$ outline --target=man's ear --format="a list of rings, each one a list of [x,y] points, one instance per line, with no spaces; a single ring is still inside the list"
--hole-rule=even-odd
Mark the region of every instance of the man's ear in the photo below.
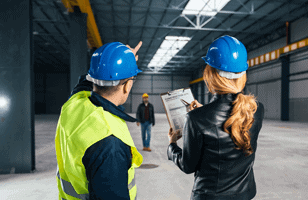
[[[127,81],[123,86],[123,92],[124,94],[129,93],[130,89],[131,86],[129,85],[131,84],[130,81]]]

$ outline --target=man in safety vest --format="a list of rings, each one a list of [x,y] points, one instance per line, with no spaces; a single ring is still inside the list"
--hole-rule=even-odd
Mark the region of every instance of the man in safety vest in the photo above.
[[[69,99],[62,107],[60,116],[58,122],[56,133],[55,143],[58,167],[57,174],[57,182],[59,193],[59,199],[99,199],[110,200],[125,199],[129,200],[136,199],[137,189],[135,182],[135,169],[141,165],[143,158],[141,154],[137,151],[127,126],[126,121],[133,122],[137,120],[126,114],[122,106],[127,99],[135,78],[137,74],[141,72],[136,65],[139,56],[135,56],[142,43],[140,42],[135,49],[133,49],[118,42],[112,43],[108,43],[97,49],[92,56],[90,68],[88,74],[80,77],[79,82],[75,87]]]

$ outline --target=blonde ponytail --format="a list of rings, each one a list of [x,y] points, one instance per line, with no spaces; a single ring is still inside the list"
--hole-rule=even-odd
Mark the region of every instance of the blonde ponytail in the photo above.
[[[213,94],[217,92],[219,94],[227,94],[229,93],[234,94],[239,93],[234,101],[232,102],[233,108],[229,118],[225,122],[223,126],[224,131],[228,133],[237,147],[235,148],[238,150],[242,150],[246,157],[254,153],[250,143],[251,139],[249,130],[253,124],[254,120],[253,116],[257,109],[256,98],[252,95],[245,95],[240,92],[244,89],[246,82],[247,78],[245,73],[241,78],[235,79],[229,79],[219,76],[215,68],[213,68],[207,65],[204,71],[203,78],[210,92]]]

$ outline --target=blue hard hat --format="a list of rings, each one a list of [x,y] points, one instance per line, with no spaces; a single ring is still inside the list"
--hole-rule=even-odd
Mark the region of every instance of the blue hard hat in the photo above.
[[[212,67],[222,71],[231,72],[242,72],[247,70],[248,69],[247,58],[247,52],[245,47],[240,41],[233,37],[226,35],[221,37],[220,37],[213,42],[210,46],[209,48],[206,56],[201,58],[206,62],[204,63],[206,63]]]
[[[93,54],[91,58],[90,68],[87,74],[94,79],[101,80],[112,81],[116,80],[120,80],[135,76],[143,70],[138,69],[136,62],[135,57],[132,51],[127,47],[123,44],[119,42],[111,42],[113,43],[108,43],[102,46],[96,50]]]

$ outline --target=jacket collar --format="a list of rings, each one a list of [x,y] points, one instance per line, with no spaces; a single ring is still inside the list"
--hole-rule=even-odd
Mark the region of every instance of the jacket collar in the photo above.
[[[239,93],[234,94],[230,93],[226,94],[219,94],[215,93],[212,97],[209,103],[211,103],[216,100],[219,99],[223,99],[221,98],[226,99],[229,101],[234,101],[237,96]]]
[[[145,106],[146,106],[144,102],[141,103]],[[148,104],[149,105],[150,105],[149,101]]]
[[[94,93],[92,90],[91,95],[89,98],[92,103],[96,106],[100,106],[103,107],[104,110],[110,112],[110,113],[115,115],[126,121],[132,122],[136,122],[137,120],[134,118],[130,116],[124,112],[125,108],[122,105],[118,106],[117,106],[111,102],[101,96],[95,92]]]

